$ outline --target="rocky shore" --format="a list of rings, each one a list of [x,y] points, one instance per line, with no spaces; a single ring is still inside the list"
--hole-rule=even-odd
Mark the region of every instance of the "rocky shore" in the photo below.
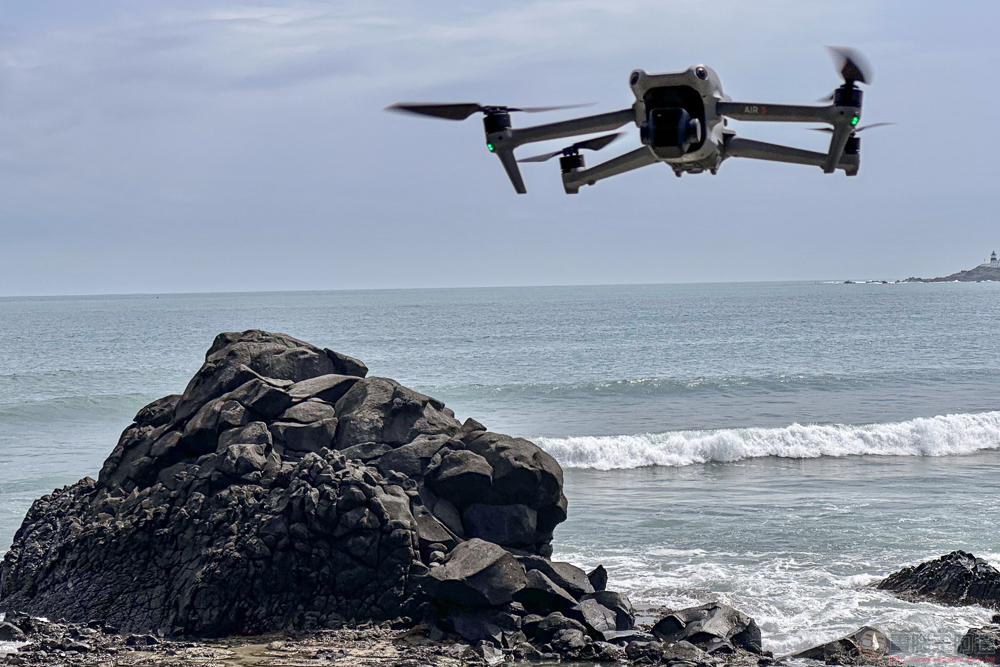
[[[497,664],[513,660],[694,665],[771,665],[776,659],[763,649],[761,630],[750,616],[719,602],[662,613],[640,626],[629,598],[612,590],[604,567],[585,572],[572,564],[551,560],[553,531],[568,513],[561,467],[530,441],[495,433],[471,418],[461,423],[443,403],[385,378],[371,377],[361,361],[281,334],[253,330],[219,335],[183,393],[158,399],[137,413],[95,479],[86,478],[35,501],[0,566],[0,640],[19,648],[5,662],[24,665],[314,664],[399,665]],[[999,590],[989,566],[952,554],[946,564],[891,576],[882,584],[899,594],[951,596],[969,603],[989,604]],[[839,664],[880,661],[895,648],[877,628],[868,628],[793,656]]]

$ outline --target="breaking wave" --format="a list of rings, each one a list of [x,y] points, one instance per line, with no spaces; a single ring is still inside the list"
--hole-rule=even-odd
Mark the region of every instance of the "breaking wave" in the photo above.
[[[968,454],[983,450],[1000,450],[1000,411],[972,414],[956,414],[891,423],[864,425],[793,425],[782,428],[754,428],[705,431],[683,431],[625,436],[597,436],[554,438],[536,438],[535,442],[567,468],[587,468],[605,470],[658,466],[676,467],[711,462],[730,462],[759,457],[808,458],[870,455],[885,456],[943,456]]]

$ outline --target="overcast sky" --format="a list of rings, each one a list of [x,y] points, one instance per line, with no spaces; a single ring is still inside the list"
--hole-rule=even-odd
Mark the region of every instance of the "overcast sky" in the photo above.
[[[997,2],[731,0],[560,0],[509,2],[193,2],[189,0],[1,0],[0,22],[0,295],[871,278],[939,275],[970,267],[1000,245],[997,213],[999,140],[990,115],[999,105],[1000,6]],[[733,99],[809,104],[839,84],[824,44],[853,45],[866,53],[876,69],[874,84],[867,89],[863,122],[898,121],[864,135],[860,176],[824,175],[819,169],[729,159],[717,175],[675,176],[660,164],[564,195],[556,162],[523,166],[528,195],[515,195],[497,159],[486,151],[479,116],[457,123],[385,113],[383,107],[398,100],[465,101],[518,106],[595,102],[590,113],[624,108],[632,102],[627,80],[632,68],[669,72],[703,62],[715,68]],[[730,123],[742,135],[822,150],[827,138],[799,127]],[[626,137],[601,153],[603,159],[640,145],[633,126]],[[566,111],[514,119],[521,124],[569,118]],[[566,141],[523,148],[522,155],[560,148]]]

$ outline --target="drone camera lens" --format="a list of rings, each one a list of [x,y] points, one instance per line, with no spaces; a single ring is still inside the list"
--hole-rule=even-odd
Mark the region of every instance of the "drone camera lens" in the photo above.
[[[640,75],[639,71],[633,71],[630,77],[630,85],[634,85],[639,81]]]
[[[698,66],[695,71],[697,77],[702,80],[706,80],[708,77],[708,73],[706,68],[702,66]]]

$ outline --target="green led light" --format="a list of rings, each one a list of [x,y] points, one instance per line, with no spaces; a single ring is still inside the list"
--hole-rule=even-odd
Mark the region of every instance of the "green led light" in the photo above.
[[[487,147],[489,151],[493,152],[494,150],[494,145],[491,143],[487,143]]]
[[[852,126],[856,126],[861,118],[860,117],[856,115],[852,118],[851,122]]]

